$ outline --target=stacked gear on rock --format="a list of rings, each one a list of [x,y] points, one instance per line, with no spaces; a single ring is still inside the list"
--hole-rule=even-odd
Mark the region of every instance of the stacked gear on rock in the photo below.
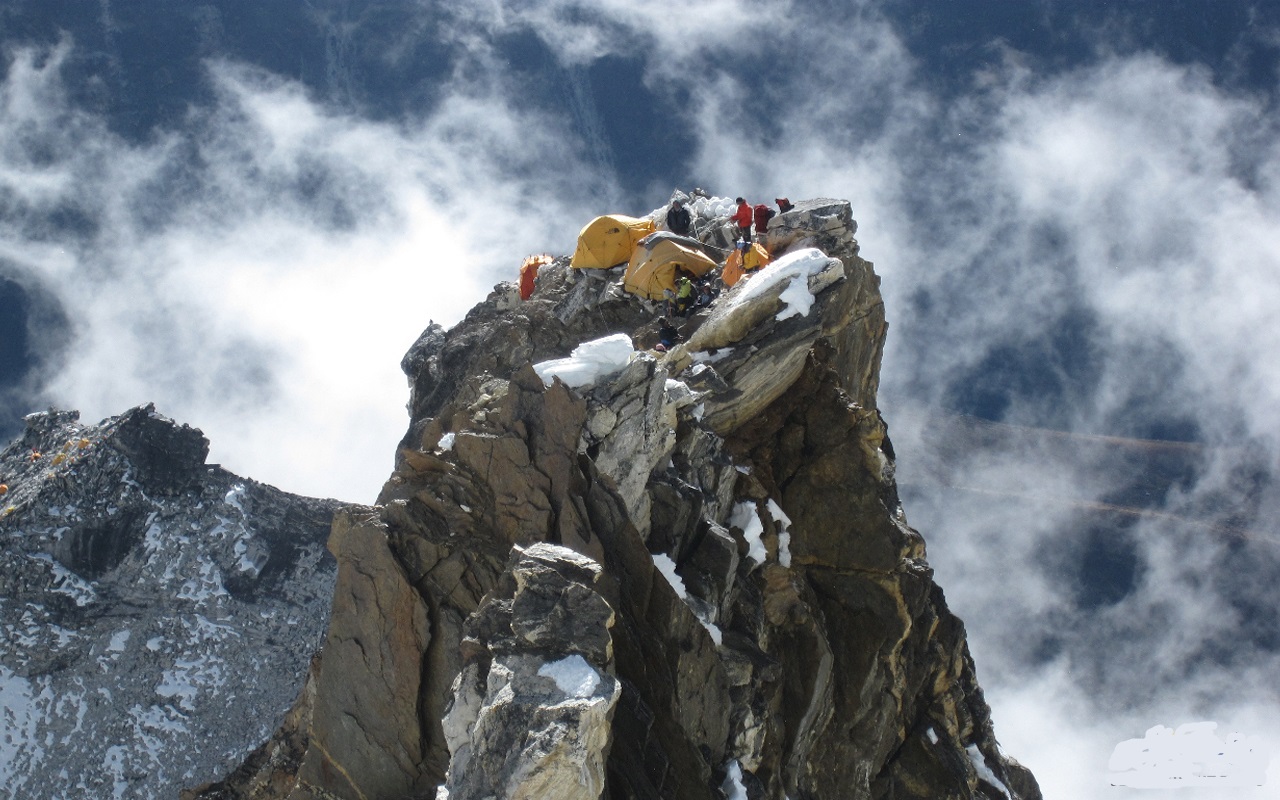
[[[777,214],[765,204],[761,203],[754,206],[753,213],[753,218],[755,230],[757,236],[764,236],[767,230],[768,221]]]

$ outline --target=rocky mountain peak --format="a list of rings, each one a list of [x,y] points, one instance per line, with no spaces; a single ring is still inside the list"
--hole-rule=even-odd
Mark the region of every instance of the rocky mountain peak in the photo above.
[[[893,449],[875,399],[886,327],[876,272],[860,257],[849,203],[814,199],[772,219],[764,240],[775,261],[679,323],[681,343],[656,350],[663,307],[622,290],[622,270],[573,269],[564,257],[540,268],[534,293],[523,302],[515,284],[501,284],[452,330],[430,325],[401,362],[411,386],[410,423],[376,507],[339,515],[329,544],[339,561],[329,632],[291,720],[229,779],[191,793],[201,798],[544,797],[677,798],[1039,798],[1035,779],[999,750],[960,622],[950,613],[896,495]],[[711,254],[731,243],[729,228],[709,203],[692,202],[696,229]]]

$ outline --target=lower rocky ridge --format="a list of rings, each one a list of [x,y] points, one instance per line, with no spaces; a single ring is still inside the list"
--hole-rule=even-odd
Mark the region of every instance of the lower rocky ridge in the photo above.
[[[505,284],[450,332],[431,326],[403,361],[412,389],[411,424],[377,507],[347,510],[336,519],[330,545],[340,565],[327,638],[290,719],[236,774],[188,795],[201,798],[720,798],[1040,798],[1033,775],[999,750],[960,622],[949,610],[896,496],[892,446],[874,400],[886,325],[876,275],[858,253],[848,203],[822,200],[803,203],[768,224],[772,253],[818,248],[807,269],[785,279],[756,274],[684,323],[686,342],[665,353],[642,350],[618,370],[573,388],[537,374],[530,364],[564,356],[582,341],[625,330],[641,348],[656,341],[656,307],[620,293],[615,271],[571,271],[562,260],[541,270],[535,295],[523,304]],[[795,311],[796,281],[813,305]]]
[[[0,694],[6,708],[0,752],[0,782],[9,797],[173,798],[182,786],[217,778],[241,760],[279,725],[304,682],[307,663],[322,641],[337,566],[323,549],[338,503],[292,496],[205,463],[209,443],[200,431],[164,418],[148,405],[90,426],[80,423],[77,412],[53,411],[28,416],[24,434],[0,454]]]

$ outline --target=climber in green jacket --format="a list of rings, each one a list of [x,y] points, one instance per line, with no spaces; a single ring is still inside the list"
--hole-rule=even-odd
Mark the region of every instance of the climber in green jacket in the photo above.
[[[684,316],[692,308],[696,299],[696,289],[690,276],[686,273],[682,272],[676,282],[675,313]]]

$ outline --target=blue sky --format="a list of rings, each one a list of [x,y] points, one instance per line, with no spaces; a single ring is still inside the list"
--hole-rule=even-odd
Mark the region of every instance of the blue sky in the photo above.
[[[388,2],[218,2],[199,4],[30,1],[0,7],[0,273],[4,430],[12,434],[22,413],[57,403],[95,420],[145,402],[211,436],[213,461],[291,491],[371,502],[406,423],[399,358],[430,319],[450,325],[532,252],[569,252],[580,225],[601,212],[641,214],[661,205],[676,186],[759,199],[835,196],[852,201],[863,252],[881,274],[890,327],[880,402],[894,438],[908,519],[924,533],[939,580],[967,627],[1004,747],[1033,768],[1052,797],[1129,797],[1098,778],[1112,746],[1153,726],[1212,719],[1277,746],[1276,536],[1280,325],[1275,274],[1280,265],[1279,11],[1274,4],[1235,2],[666,2]],[[1008,425],[982,449],[956,435],[958,414]],[[1132,439],[1172,439],[1188,445],[1175,456]],[[28,315],[21,347],[12,321]]]

